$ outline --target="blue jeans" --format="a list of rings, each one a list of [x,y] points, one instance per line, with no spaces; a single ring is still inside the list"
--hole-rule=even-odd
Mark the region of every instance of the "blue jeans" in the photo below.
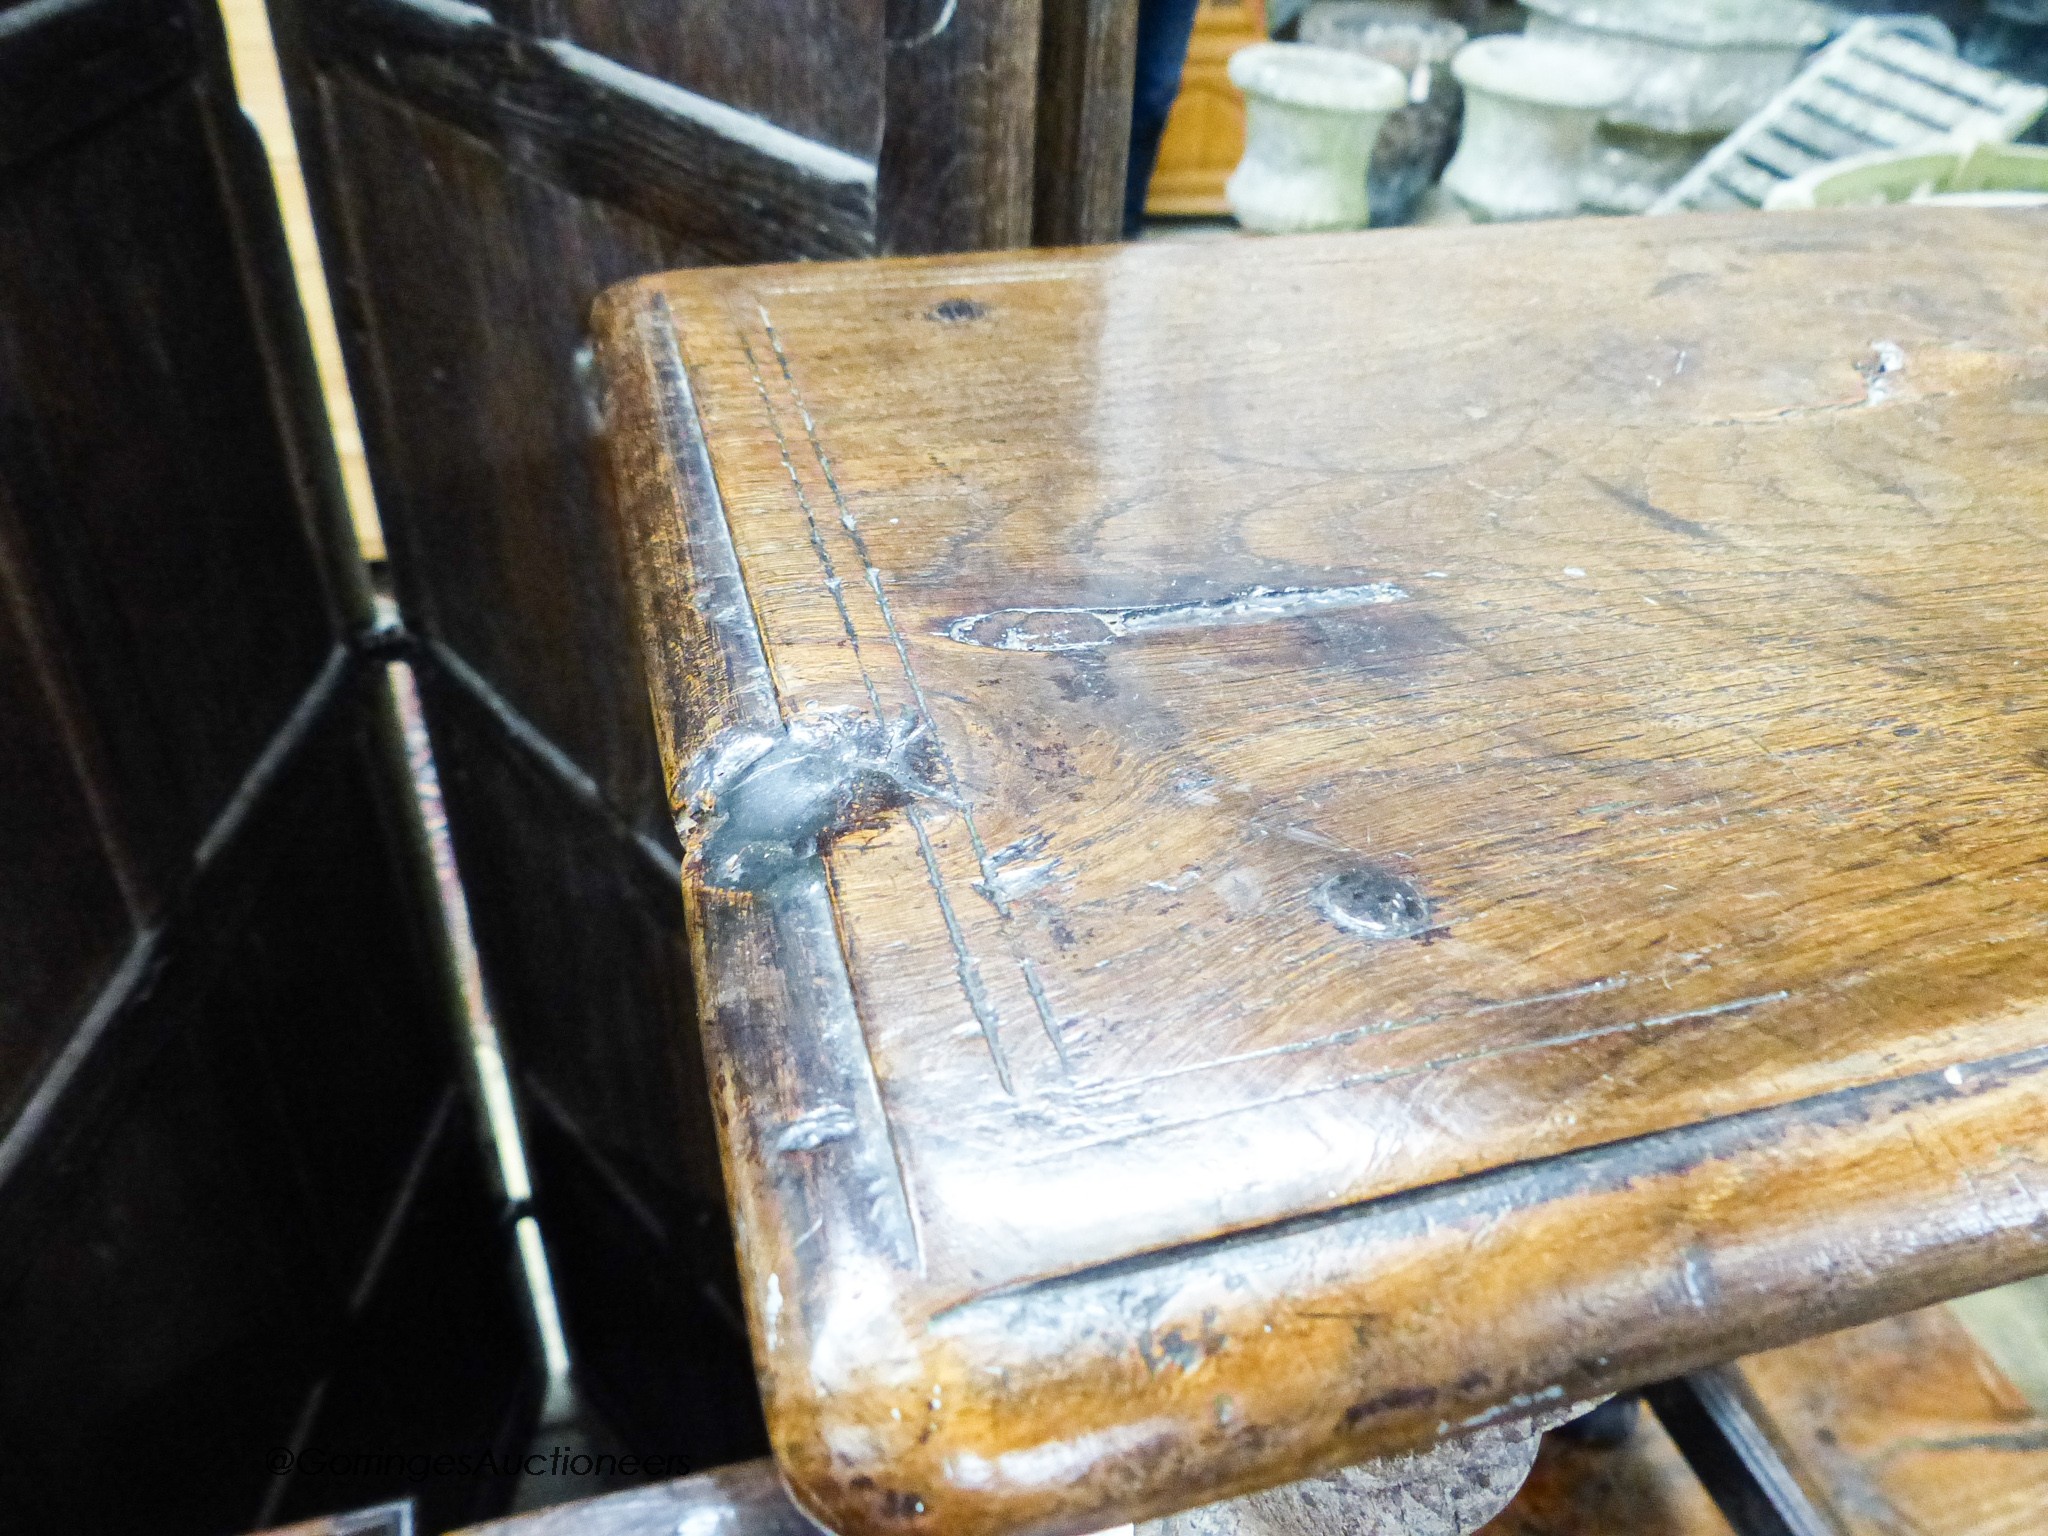
[[[1135,238],[1142,226],[1144,205],[1166,120],[1177,96],[1199,0],[1138,0],[1135,79],[1123,227],[1124,238]]]

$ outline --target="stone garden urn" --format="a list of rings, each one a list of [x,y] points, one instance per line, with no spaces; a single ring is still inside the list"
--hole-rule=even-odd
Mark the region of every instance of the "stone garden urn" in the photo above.
[[[1588,208],[1617,213],[1642,212],[1723,137],[1760,109],[1794,77],[1809,52],[1831,34],[1830,16],[1806,0],[1528,0],[1527,36],[1601,54],[1622,68],[1631,82],[1627,94],[1606,114],[1589,161],[1581,198]]]
[[[1272,233],[1363,228],[1369,221],[1367,178],[1374,143],[1386,118],[1408,101],[1409,81],[1399,70],[1379,60],[1304,44],[1267,43],[1240,50],[1229,59],[1229,77],[1247,99],[1245,155],[1226,185],[1226,197],[1239,222],[1249,230]]]
[[[1625,96],[1630,80],[1621,66],[1597,53],[1514,34],[1477,39],[1458,53],[1451,67],[1464,92],[1464,121],[1458,149],[1444,175],[1443,186],[1479,220],[1507,220],[1568,216],[1579,211],[1581,178],[1600,116]]]
[[[1441,174],[1455,147],[1462,114],[1462,96],[1448,66],[1468,38],[1464,27],[1436,17],[1413,18],[1385,0],[1317,0],[1300,18],[1301,41],[1379,59],[1401,70],[1409,79],[1408,101],[1386,120],[1372,152],[1368,190],[1373,227],[1405,223],[1423,195]]]
[[[1722,134],[1739,126],[1791,80],[1809,52],[1833,31],[1827,13],[1803,0],[1524,0],[1530,12],[1526,36],[1601,54],[1622,67],[1631,80],[1627,94],[1608,115],[1609,121],[1676,135]]]

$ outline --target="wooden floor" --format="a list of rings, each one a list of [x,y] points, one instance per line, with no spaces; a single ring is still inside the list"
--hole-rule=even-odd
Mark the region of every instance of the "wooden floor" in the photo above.
[[[1986,1349],[1958,1316],[2039,1305],[2039,1293],[2022,1286],[1972,1299],[1957,1308],[1935,1307],[1745,1359],[1735,1370],[1795,1478],[1843,1536],[2028,1536],[2048,1528],[2048,1421],[1992,1356],[2010,1354],[2020,1328],[2007,1326]],[[1647,1413],[1625,1444],[1603,1449],[1548,1436],[1536,1469],[1515,1502],[1479,1536],[1732,1536],[1668,1436]]]
[[[221,0],[238,92],[264,143],[271,163],[325,396],[352,518],[365,559],[382,560],[385,550],[365,463],[362,442],[344,372],[339,343],[269,29],[263,0]]]

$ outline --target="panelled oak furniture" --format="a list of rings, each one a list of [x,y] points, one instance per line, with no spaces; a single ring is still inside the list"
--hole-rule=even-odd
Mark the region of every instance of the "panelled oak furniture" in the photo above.
[[[1617,1391],[2048,1268],[2048,527],[2048,219],[2035,212],[1909,210],[1479,229],[670,274],[615,290],[597,313],[604,408],[684,873],[702,1030],[772,1439],[796,1500],[834,1531],[1059,1536],[1144,1520],[1384,1458],[1512,1438]]]
[[[423,644],[422,698],[441,762],[454,844],[469,887],[483,974],[506,1040],[566,1332],[583,1391],[626,1442],[646,1454],[723,1461],[761,1451],[715,1145],[696,1045],[667,1027],[691,996],[676,865],[617,550],[606,540],[581,356],[592,299],[611,283],[679,265],[944,251],[1113,238],[1121,223],[1137,0],[267,0],[403,615]]]
[[[264,153],[236,103],[214,0],[0,0],[0,1447],[0,1528],[10,1536],[213,1536],[400,1496],[405,1469],[349,1457],[399,1444],[419,1454],[523,1445],[540,1406],[541,1371],[500,1184],[481,1146],[459,995],[385,672],[394,636],[379,626],[344,509]],[[486,1467],[421,1490],[422,1521],[439,1528],[502,1509],[512,1481]]]

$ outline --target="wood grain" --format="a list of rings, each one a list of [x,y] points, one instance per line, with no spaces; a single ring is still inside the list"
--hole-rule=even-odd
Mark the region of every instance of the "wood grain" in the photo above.
[[[587,204],[537,178],[515,175],[475,139],[341,75],[325,86],[325,153],[351,169],[333,194],[331,242],[349,262],[351,327],[364,347],[361,398],[400,601],[411,627],[454,651],[594,780],[630,821],[643,825],[659,794],[618,575],[619,555],[605,540],[589,438],[592,409],[575,368],[588,294],[658,263],[702,259],[693,247],[617,210]],[[450,806],[460,828],[463,796],[457,789]]]
[[[38,403],[0,441],[0,539],[38,613],[30,626],[52,686],[66,703],[139,914],[159,914],[188,875],[193,849],[326,659],[339,618],[322,589],[322,554],[311,547],[289,442],[248,424],[275,419],[262,330],[235,278],[243,258],[236,221],[211,190],[220,170],[207,105],[188,88],[155,94],[10,178],[0,228],[0,292],[37,297],[9,307],[0,383],[10,400]],[[180,241],[154,262],[134,260],[175,224]],[[166,379],[210,378],[205,390],[166,387]],[[192,605],[208,610],[208,623],[192,623]]]
[[[836,269],[674,274],[615,294],[601,315],[621,497],[636,542],[657,722],[684,831],[700,993],[772,1430],[798,1495],[837,1528],[1079,1531],[1235,1493],[2041,1269],[2043,971],[2039,584],[2040,406],[2048,390],[2037,215],[1901,213],[1441,232]],[[778,888],[723,889],[696,849],[736,809],[747,732],[802,741],[855,720],[908,722],[927,766],[893,811],[827,829],[826,853]],[[726,531],[748,601],[704,585],[708,522]],[[846,979],[817,969],[822,881]],[[774,706],[735,645],[765,657]],[[712,474],[681,474],[700,431]]]
[[[1135,0],[1043,0],[1034,170],[1035,188],[1033,243],[1050,246],[1098,243],[1120,239],[1131,121],[1138,6]]]
[[[736,111],[725,103],[653,79],[572,43],[542,41],[494,24],[479,6],[423,4],[418,0],[347,0],[340,5],[309,8],[318,45],[330,61],[491,143],[510,158],[569,190],[595,196],[650,219],[727,260],[861,255],[874,250],[876,170],[873,162]]]
[[[638,220],[510,170],[477,141],[342,74],[324,83],[319,154],[347,175],[326,182],[333,242],[357,277],[346,291],[360,345],[363,417],[372,442],[396,585],[408,622],[431,646],[422,692],[442,761],[454,847],[470,889],[477,942],[534,1138],[535,1191],[543,1222],[575,1256],[558,1267],[571,1346],[588,1367],[587,1387],[636,1448],[712,1461],[762,1449],[743,1350],[706,1299],[736,1306],[733,1288],[700,1283],[727,1266],[722,1191],[696,1040],[671,1026],[690,990],[660,774],[614,546],[603,521],[588,437],[593,409],[575,365],[589,295],[609,281],[696,253]]]
[[[1901,1532],[1946,1536],[2016,1536],[2038,1529],[2048,1504],[2048,1424],[1944,1309],[1929,1309],[1743,1360],[1737,1368],[1795,1474],[1846,1536],[1895,1536]]]
[[[881,143],[878,161],[878,250],[900,254],[1016,247],[1031,244],[1035,187],[1033,164],[1039,82],[1040,0],[987,0],[975,5],[952,0],[885,0]]]
[[[0,717],[8,722],[9,749],[0,761],[6,793],[0,795],[0,837],[11,852],[0,872],[0,971],[8,980],[0,999],[0,1124],[12,1124],[28,1096],[135,938],[138,880],[114,831],[106,785],[81,756],[92,748],[89,723],[77,718],[60,680],[52,677],[34,633],[34,607],[5,535],[7,519],[0,505]]]
[[[153,0],[72,0],[62,3],[12,7],[13,15],[0,14],[0,168],[12,169],[188,75],[199,61],[190,20],[179,8]]]
[[[656,78],[719,99],[794,132],[872,161],[879,150],[884,63],[883,0],[780,0],[771,8],[752,0],[699,0],[682,10],[666,0],[555,0],[561,13],[560,36]]]

